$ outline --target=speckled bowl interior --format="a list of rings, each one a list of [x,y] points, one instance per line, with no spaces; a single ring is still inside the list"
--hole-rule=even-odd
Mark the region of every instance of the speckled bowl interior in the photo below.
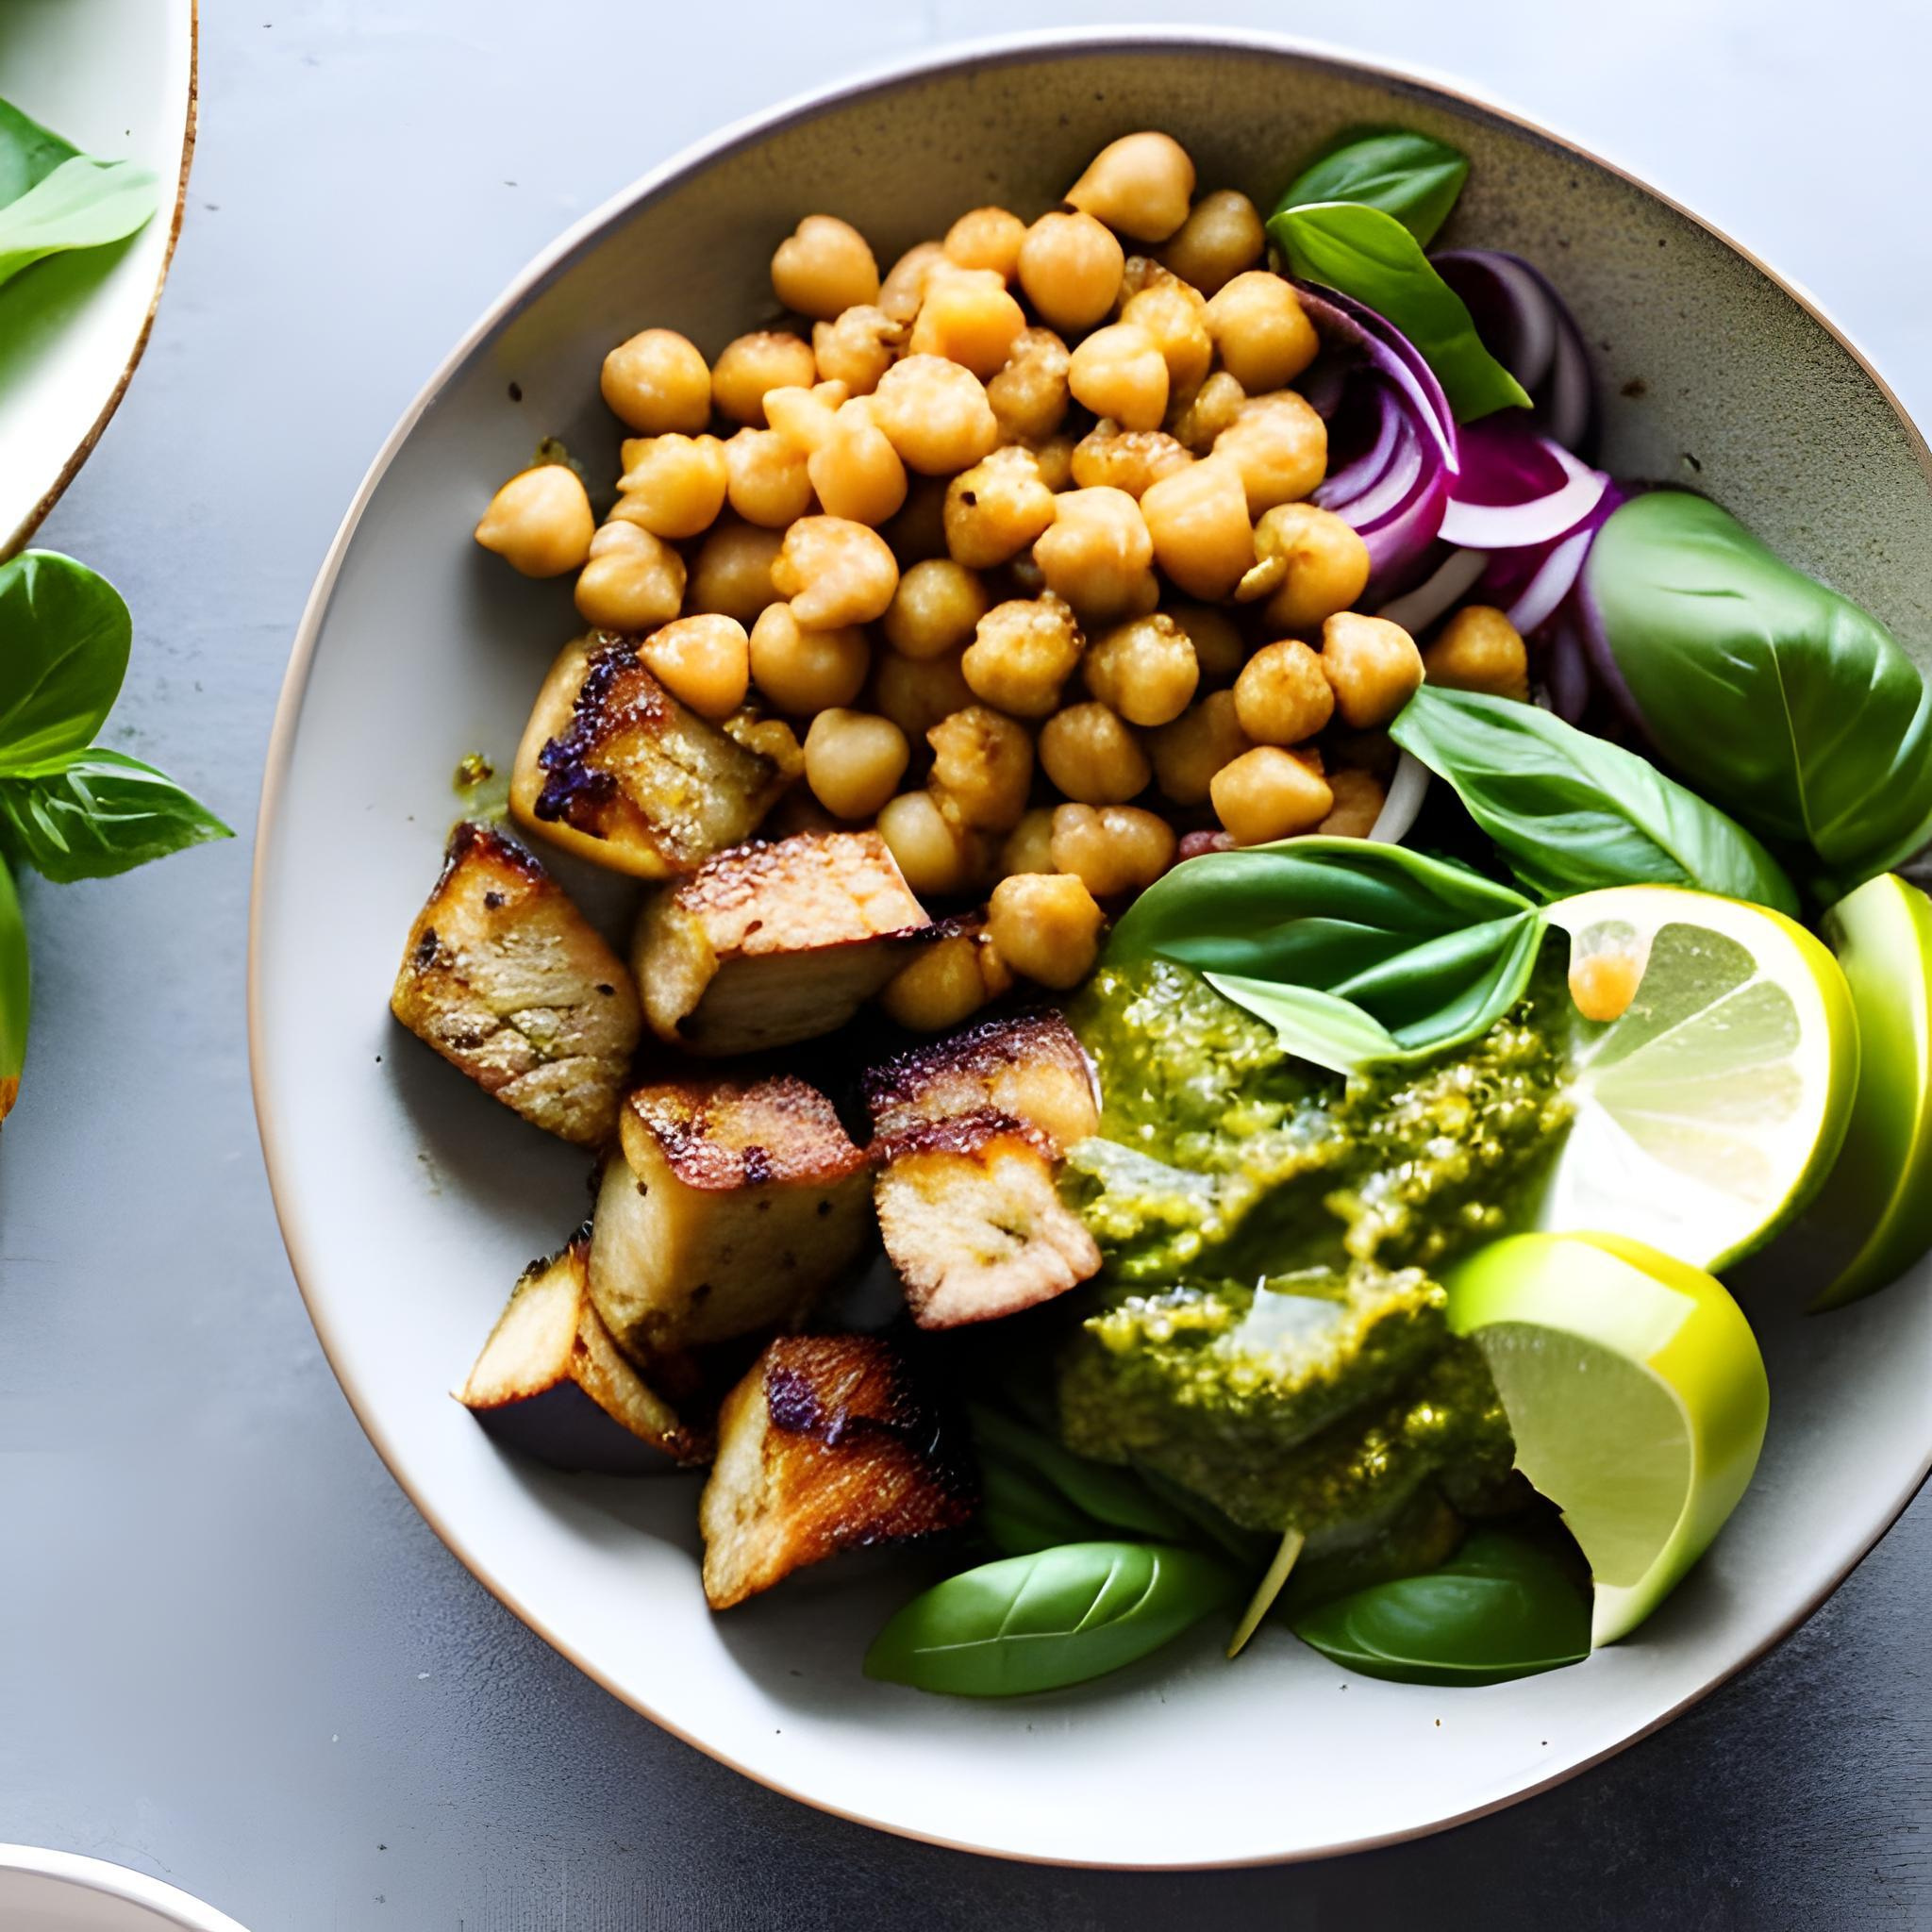
[[[1515,248],[1543,266],[1576,308],[1595,359],[1613,471],[1693,483],[1718,496],[1786,556],[1869,604],[1918,648],[1932,632],[1932,498],[1924,445],[1874,375],[1814,310],[1737,249],[1657,194],[1550,137],[1441,89],[1279,43],[1156,36],[1054,41],[980,51],[841,92],[732,132],[620,197],[533,265],[443,367],[375,463],[305,615],[269,772],[258,867],[252,1023],[258,1106],[278,1207],[296,1271],[340,1379],[389,1466],[461,1559],[521,1615],[618,1695],[707,1750],[799,1798],[903,1832],[1009,1856],[1136,1867],[1305,1857],[1423,1832],[1519,1798],[1617,1749],[1709,1690],[1816,1607],[1909,1500],[1932,1453],[1932,1293],[1924,1275],[1844,1314],[1801,1323],[1790,1310],[1806,1284],[1774,1276],[1753,1291],[1774,1378],[1773,1428],[1756,1486],[1709,1557],[1635,1640],[1556,1675],[1457,1694],[1350,1679],[1276,1629],[1230,1668],[1208,1630],[1141,1668],[1074,1692],[1006,1705],[935,1701],[861,1678],[863,1646],[912,1581],[903,1564],[835,1563],[719,1620],[698,1593],[691,1483],[566,1480],[499,1455],[450,1398],[523,1262],[554,1245],[584,1211],[583,1161],[490,1104],[390,1022],[385,1001],[404,934],[436,871],[458,758],[479,748],[507,762],[544,667],[574,624],[566,589],[519,582],[467,538],[492,488],[548,433],[614,476],[618,430],[596,396],[603,351],[647,324],[684,329],[708,352],[771,314],[770,251],[803,213],[830,208],[859,224],[885,258],[987,200],[1037,213],[1108,138],[1144,125],[1168,128],[1193,152],[1204,186],[1239,185],[1265,206],[1324,139],[1355,122],[1397,122],[1442,136],[1471,154],[1472,180],[1444,241]]]

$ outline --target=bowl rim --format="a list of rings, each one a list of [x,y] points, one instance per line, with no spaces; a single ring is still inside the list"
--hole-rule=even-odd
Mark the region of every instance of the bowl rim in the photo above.
[[[1287,58],[1430,95],[1602,168],[1711,236],[1773,283],[1843,349],[1889,404],[1931,487],[1932,446],[1872,358],[1808,289],[1639,174],[1551,125],[1430,66],[1376,58],[1319,39],[1256,29],[1157,25],[1037,29],[952,41],[788,97],[691,143],[608,197],[532,258],[455,344],[398,419],[369,466],[328,547],[299,620],[268,743],[251,872],[246,999],[251,1090],[271,1193],[289,1260],[320,1343],[357,1420],[397,1485],[458,1562],[512,1614],[608,1694],[691,1747],[765,1788],[820,1811],[920,1842],[1027,1865],[1117,1871],[1213,1871],[1300,1863],[1415,1840],[1505,1809],[1571,1780],[1652,1735],[1772,1651],[1819,1609],[1892,1527],[1932,1474],[1932,1441],[1868,1540],[1768,1637],[1657,1716],[1597,1752],[1513,1791],[1424,1824],[1291,1851],[1219,1859],[1135,1861],[1019,1852],[874,1818],[750,1768],[629,1693],[474,1557],[461,1535],[424,1500],[369,1404],[341,1367],[323,1299],[309,1289],[305,1255],[283,1209],[283,1189],[291,1183],[266,1058],[261,946],[268,847],[279,814],[317,644],[343,558],[376,488],[425,414],[487,336],[537,296],[579,253],[635,209],[714,161],[826,111],[958,68],[1089,55],[1217,52]]]
[[[173,1885],[125,1866],[68,1851],[0,1842],[0,1873],[14,1872],[50,1878],[73,1890],[86,1890],[142,1907],[190,1932],[247,1932],[236,1920]]]

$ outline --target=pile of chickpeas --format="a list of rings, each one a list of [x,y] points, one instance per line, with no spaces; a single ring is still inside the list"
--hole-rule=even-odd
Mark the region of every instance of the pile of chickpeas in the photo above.
[[[976,208],[881,272],[866,239],[836,216],[809,215],[778,245],[770,269],[776,303],[804,323],[741,335],[709,364],[682,334],[648,328],[609,351],[602,394],[628,430],[615,501],[600,526],[577,474],[555,462],[522,472],[499,490],[475,535],[528,575],[576,574],[575,604],[588,625],[640,637],[640,658],[674,697],[718,722],[751,708],[802,735],[803,801],[781,802],[774,825],[874,824],[921,898],[990,903],[901,976],[886,1002],[908,1024],[950,1024],[1020,974],[1069,986],[1091,968],[1104,913],[1191,852],[1317,832],[1366,836],[1381,810],[1394,757],[1384,728],[1425,676],[1424,654],[1399,625],[1355,610],[1371,575],[1367,547],[1347,522],[1307,501],[1328,467],[1324,420],[1292,386],[1321,347],[1291,283],[1265,267],[1262,218],[1239,192],[1196,194],[1193,162],[1170,136],[1141,131],[1105,147],[1057,207],[1029,223],[1003,208]],[[1526,694],[1524,641],[1495,610],[1461,611],[1429,647],[1427,675],[1465,688]]]

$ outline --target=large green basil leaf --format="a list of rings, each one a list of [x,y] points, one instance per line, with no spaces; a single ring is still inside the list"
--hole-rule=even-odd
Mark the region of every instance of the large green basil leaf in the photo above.
[[[1705,792],[1766,840],[1813,850],[1838,893],[1903,860],[1932,837],[1932,688],[1883,625],[1849,600],[1790,567],[1714,503],[1677,491],[1637,496],[1610,516],[1593,544],[1583,579],[1616,669],[1657,750]]]
[[[1473,1532],[1451,1561],[1431,1572],[1374,1585],[1303,1613],[1291,1622],[1295,1633],[1331,1660],[1364,1675],[1407,1683],[1445,1686],[1493,1684],[1578,1662],[1590,1652],[1591,1600],[1557,1555],[1525,1537],[1493,1529]]]
[[[1420,133],[1391,128],[1345,136],[1296,178],[1276,205],[1276,213],[1310,204],[1342,202],[1374,207],[1401,221],[1420,244],[1426,246],[1453,208],[1469,173],[1469,159],[1457,150]]]
[[[9,855],[57,882],[113,875],[194,844],[232,837],[231,829],[161,773],[124,754],[97,747],[33,766],[0,768],[0,841]]]
[[[30,1012],[30,963],[25,922],[13,879],[5,865],[0,863],[0,1121],[9,1112],[16,1098],[24,1065]]]
[[[1348,294],[1380,314],[1412,342],[1434,371],[1458,421],[1469,421],[1507,407],[1531,408],[1531,399],[1514,375],[1485,348],[1467,307],[1432,266],[1413,234],[1395,216],[1358,203],[1338,201],[1288,208],[1273,216],[1266,226],[1298,277]]]
[[[121,241],[142,227],[153,215],[158,201],[158,177],[145,166],[127,160],[103,161],[78,155],[67,160],[12,203],[0,209],[0,283],[47,256],[71,250],[92,248]]]
[[[1696,794],[1662,775],[1648,760],[1526,703],[1424,686],[1391,726],[1392,738],[1452,788],[1525,888],[1547,902],[1601,887],[1643,883],[1679,885],[1760,904],[1796,917],[1799,896],[1780,867],[1755,837]]]
[[[79,151],[70,142],[6,101],[0,99],[0,208],[18,199]]]
[[[1202,973],[1220,992],[1275,1027],[1291,1052],[1339,1071],[1447,1049],[1479,1036],[1523,996],[1543,935],[1541,916],[1523,894],[1465,869],[1395,845],[1341,838],[1309,837],[1193,858],[1174,869],[1135,902],[1116,927],[1107,956],[1115,964],[1159,958]]]
[[[131,640],[131,622],[126,606],[108,580],[59,553],[29,550],[0,565],[0,769],[34,764],[87,747],[106,720],[125,677]]]
[[[1025,1694],[1074,1685],[1135,1662],[1175,1638],[1211,1611],[1232,1606],[1244,1588],[1230,1567],[1195,1550],[1138,1542],[1097,1541],[1059,1546],[999,1560],[951,1577],[915,1598],[890,1620],[866,1653],[866,1675],[935,1692],[985,1697]]]

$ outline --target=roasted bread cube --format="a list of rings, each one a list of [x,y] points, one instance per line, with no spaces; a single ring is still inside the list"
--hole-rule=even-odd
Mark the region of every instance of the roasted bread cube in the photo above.
[[[626,968],[532,854],[486,824],[465,822],[452,834],[441,876],[413,926],[391,998],[396,1018],[499,1100],[540,1127],[581,1145],[599,1146],[616,1128],[617,1103],[642,1027],[638,1001]]]
[[[874,1135],[884,1141],[913,1124],[991,1108],[1040,1129],[1062,1151],[1097,1130],[1098,1115],[1094,1076],[1082,1046],[1063,1017],[1053,1010],[1037,1010],[979,1023],[951,1035],[919,1043],[866,1073],[865,1094]]]
[[[713,1609],[731,1607],[800,1569],[848,1549],[903,1541],[958,1529],[971,1519],[976,1501],[968,1465],[936,1409],[917,1390],[903,1356],[882,1337],[788,1336],[774,1341],[723,1405],[714,1466],[700,1500],[700,1524],[706,1544],[702,1580]]]
[[[627,1095],[620,1111],[619,1145],[607,1157],[595,1210],[590,1257],[590,1291],[619,1344],[635,1357],[745,1335],[791,1321],[858,1257],[869,1232],[867,1157],[850,1141],[825,1095],[799,1078],[785,1076],[755,1082],[700,1078],[642,1087]]]
[[[710,1432],[687,1425],[621,1354],[588,1295],[588,1227],[551,1258],[533,1262],[517,1284],[458,1397],[491,1435],[508,1445],[562,1471],[620,1474],[646,1474],[709,1460]]]
[[[931,924],[877,832],[838,831],[741,846],[707,860],[691,878],[658,890],[641,908],[631,957],[647,1020],[659,1038],[702,1055],[737,1054],[779,1047],[836,1030],[890,980]]]
[[[755,732],[730,732],[701,718],[669,694],[639,661],[636,640],[597,632],[565,646],[546,678],[517,752],[510,790],[510,811],[529,830],[601,865],[647,879],[689,874],[708,857],[749,837],[788,781],[778,760],[757,748]]]

